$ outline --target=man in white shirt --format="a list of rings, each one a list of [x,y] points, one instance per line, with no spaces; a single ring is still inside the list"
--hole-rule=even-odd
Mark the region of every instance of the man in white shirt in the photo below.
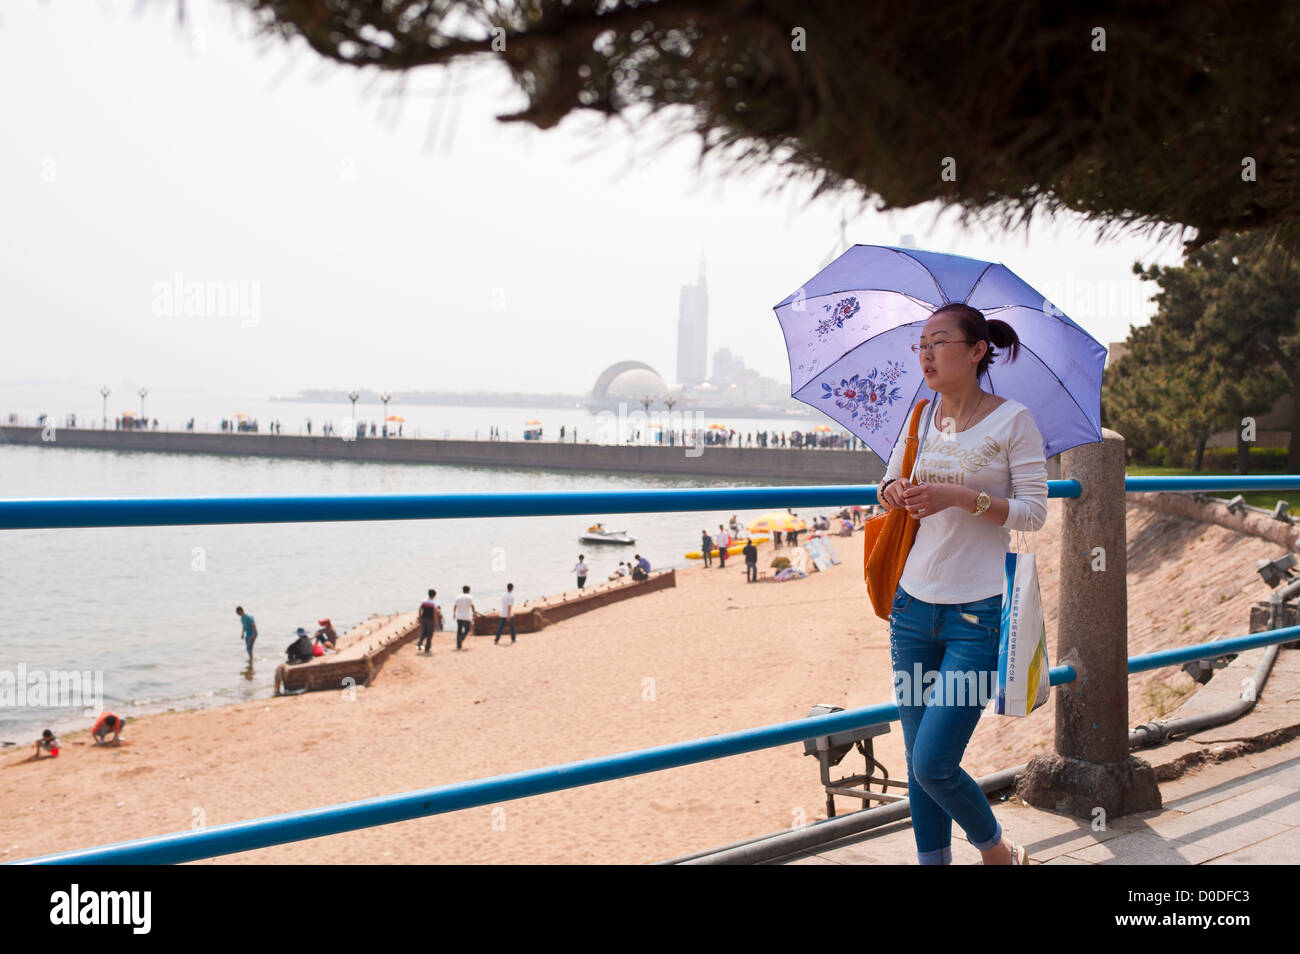
[[[583,561],[584,557],[580,554],[578,560],[573,569],[577,576],[577,586],[580,591],[584,586],[588,571],[588,567]]]
[[[719,524],[718,531],[715,540],[718,550],[719,564],[719,568],[725,568],[725,562],[727,555],[727,549],[731,543],[731,539],[730,535],[723,525]]]
[[[511,633],[511,643],[516,642],[516,632],[513,608],[515,599],[513,593],[513,583],[508,583],[506,592],[502,594],[501,603],[501,610],[496,637],[493,644],[498,644],[500,636],[505,625],[508,620]]]
[[[464,640],[472,630],[474,621],[478,614],[474,609],[472,600],[469,595],[470,585],[464,585],[462,595],[457,598],[454,605],[454,614],[457,624],[457,640],[456,651],[460,651]]]

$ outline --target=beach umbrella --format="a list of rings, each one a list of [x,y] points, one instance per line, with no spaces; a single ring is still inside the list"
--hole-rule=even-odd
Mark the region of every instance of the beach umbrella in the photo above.
[[[248,414],[241,412],[234,414],[234,417],[239,418],[248,418],[249,416]]]
[[[387,421],[405,422],[404,417],[399,415],[391,415],[386,418]]]
[[[539,426],[543,423],[540,420],[532,419],[524,422],[526,426]]]
[[[787,531],[794,530],[807,530],[807,525],[802,519],[793,517],[789,513],[772,511],[762,515],[746,525],[746,530],[751,533]]]
[[[724,425],[719,423],[713,423],[708,426],[708,429],[716,429],[725,430],[729,429]]]
[[[822,432],[828,432],[833,431],[831,427],[827,425],[818,425],[812,429],[813,431]]]
[[[1046,457],[1082,444],[1100,441],[1100,387],[1107,349],[1003,264],[936,252],[883,246],[854,245],[774,307],[785,338],[790,365],[792,396],[838,421],[886,462],[915,402],[937,396],[924,381],[917,354],[912,351],[930,314],[943,303],[962,302],[1013,326],[1022,344],[1014,364],[994,359],[979,382],[987,392],[1018,401],[1029,409],[1043,438]]]

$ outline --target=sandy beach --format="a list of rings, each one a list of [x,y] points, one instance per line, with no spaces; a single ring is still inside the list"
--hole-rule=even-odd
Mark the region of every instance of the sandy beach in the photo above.
[[[455,631],[436,634],[432,655],[418,655],[412,643],[393,654],[373,684],[348,698],[330,691],[131,719],[119,748],[95,748],[85,731],[65,735],[58,759],[31,762],[29,746],[0,753],[0,858],[4,861],[378,796],[606,755],[799,718],[818,702],[853,708],[891,700],[888,624],[869,611],[862,571],[862,536],[832,539],[842,564],[797,582],[746,584],[743,560],[677,571],[678,587],[601,608],[497,647],[490,636],[471,637],[466,652],[453,652]],[[215,859],[215,863],[641,863],[657,861],[826,817],[816,761],[788,744],[776,749],[521,800]],[[1253,572],[1255,558],[1277,556],[1275,544],[1130,504],[1128,516],[1130,654],[1246,633],[1250,605],[1268,593]],[[1017,764],[1050,747],[1054,718],[1051,702],[1025,720],[984,715],[962,764],[973,776]],[[1171,711],[1196,684],[1176,667],[1134,676],[1130,684],[1130,726]],[[1051,500],[1047,524],[1035,539],[1054,665],[1060,501]],[[906,777],[901,730],[896,724],[876,745],[876,755],[894,778]],[[862,758],[853,752],[840,767],[860,771]],[[760,546],[760,566],[767,567],[773,550]],[[860,804],[838,799],[840,815]],[[244,663],[232,648],[231,667]]]

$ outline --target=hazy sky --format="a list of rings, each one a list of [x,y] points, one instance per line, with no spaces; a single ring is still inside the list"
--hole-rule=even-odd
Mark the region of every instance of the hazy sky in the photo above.
[[[697,277],[702,250],[707,255],[710,304],[709,351],[729,346],[761,373],[789,382],[785,348],[772,307],[814,273],[838,237],[842,198],[808,202],[808,182],[771,191],[781,172],[725,181],[718,161],[696,170],[697,141],[686,137],[660,150],[664,125],[610,123],[584,114],[546,133],[493,119],[523,103],[504,70],[491,62],[451,74],[431,69],[411,75],[404,96],[394,94],[395,78],[328,65],[305,47],[255,37],[244,13],[219,0],[186,0],[187,27],[177,28],[175,1],[17,0],[0,11],[0,309],[4,333],[0,372],[5,384],[203,389],[261,396],[312,387],[425,388],[586,391],[605,366],[622,359],[644,360],[673,381],[678,289]],[[955,213],[929,206],[891,215],[856,211],[849,200],[849,242],[892,245],[911,233],[919,247],[1005,262],[1107,346],[1149,318],[1148,289],[1131,274],[1132,261],[1177,263],[1179,242],[1133,236],[1096,244],[1094,227],[1073,219],[1009,236],[957,230]],[[165,291],[179,282],[238,283],[244,294],[219,313],[189,313]]]

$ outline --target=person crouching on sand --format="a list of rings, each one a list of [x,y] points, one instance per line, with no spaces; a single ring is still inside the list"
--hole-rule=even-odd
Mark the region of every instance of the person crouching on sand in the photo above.
[[[41,754],[43,749],[50,757],[57,757],[61,748],[59,740],[48,728],[42,733],[42,737],[35,742],[33,759],[42,758]]]
[[[110,711],[106,711],[101,713],[90,729],[96,745],[117,745],[122,741],[121,735],[126,719]],[[112,731],[112,738],[105,742],[105,737]]]

